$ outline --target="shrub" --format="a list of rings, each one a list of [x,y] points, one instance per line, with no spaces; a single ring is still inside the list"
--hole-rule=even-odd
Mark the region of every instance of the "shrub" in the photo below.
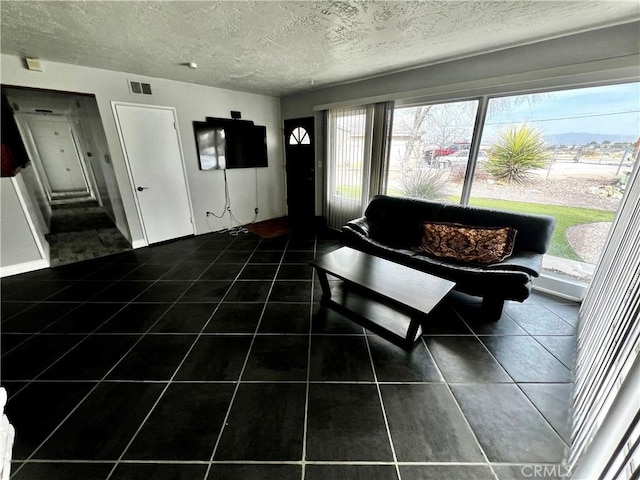
[[[446,191],[448,176],[447,172],[443,169],[427,168],[418,168],[414,169],[408,169],[402,172],[400,179],[400,185],[405,195],[409,197],[422,198],[436,200],[444,199],[446,195]]]
[[[467,166],[466,163],[463,165],[453,165],[450,170],[452,170],[450,174],[449,179],[452,183],[463,183],[466,173]]]
[[[521,185],[531,184],[533,180],[532,170],[546,167],[549,155],[546,149],[546,145],[542,137],[541,132],[527,125],[523,125],[503,131],[489,153],[489,159],[485,167],[486,171],[497,180],[510,184],[514,183]]]

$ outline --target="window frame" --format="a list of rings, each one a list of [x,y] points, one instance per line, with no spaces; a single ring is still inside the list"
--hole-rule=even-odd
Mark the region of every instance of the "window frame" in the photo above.
[[[470,148],[469,158],[467,163],[461,196],[458,204],[465,206],[469,205],[478,161],[478,157],[485,124],[488,113],[489,102],[494,99],[545,93],[557,92],[636,83],[640,83],[640,78],[627,78],[602,81],[596,81],[559,86],[536,87],[490,94],[451,96],[444,94],[435,95],[423,101],[415,98],[408,100],[396,100],[394,108],[406,108],[466,101],[478,101]],[[540,276],[536,281],[539,290],[565,297],[572,300],[582,300],[590,283],[586,284],[574,278],[545,271],[541,271]]]

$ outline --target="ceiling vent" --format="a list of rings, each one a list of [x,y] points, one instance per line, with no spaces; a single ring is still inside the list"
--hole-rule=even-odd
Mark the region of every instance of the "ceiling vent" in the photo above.
[[[145,83],[133,81],[129,81],[130,92],[131,94],[152,95],[151,85],[149,83]]]

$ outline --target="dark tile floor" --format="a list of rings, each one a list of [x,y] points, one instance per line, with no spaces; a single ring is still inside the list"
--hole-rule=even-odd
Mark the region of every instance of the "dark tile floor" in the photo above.
[[[523,304],[509,303],[499,323],[482,323],[475,299],[458,294],[451,295],[424,324],[424,335],[413,351],[405,351],[335,313],[319,308],[319,287],[305,261],[339,246],[335,241],[297,235],[265,240],[251,234],[235,237],[209,234],[94,260],[2,279],[2,385],[10,392],[7,413],[17,432],[13,467],[15,479],[196,479],[200,480],[229,479],[362,479],[443,480],[528,478],[523,465],[561,463],[569,440],[568,420],[577,305],[535,293]]]

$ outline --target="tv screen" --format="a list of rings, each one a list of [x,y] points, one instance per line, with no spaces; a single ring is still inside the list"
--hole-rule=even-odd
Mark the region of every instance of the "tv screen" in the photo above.
[[[206,122],[193,122],[200,165],[201,170],[268,167],[266,136],[266,127],[255,125],[249,121],[221,119],[208,117]]]
[[[232,134],[232,140],[234,149],[234,153],[227,163],[227,168],[255,168],[268,166],[266,139],[266,127],[250,125],[252,126],[242,126],[235,128]]]
[[[223,126],[208,122],[193,122],[200,168],[202,170],[213,170],[226,168],[226,134]]]

